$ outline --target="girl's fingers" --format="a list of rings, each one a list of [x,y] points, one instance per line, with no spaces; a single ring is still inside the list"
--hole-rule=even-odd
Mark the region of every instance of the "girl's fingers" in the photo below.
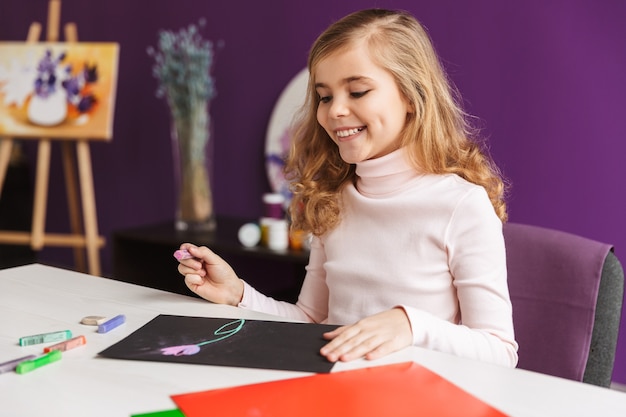
[[[187,274],[189,275],[185,275],[185,281],[187,285],[202,285],[204,281],[203,278],[198,275],[192,274]]]
[[[353,326],[343,326],[323,335],[326,339],[331,338],[333,339],[321,349],[320,353],[328,358],[332,362],[339,360],[343,356],[356,349],[363,343],[364,336]]]
[[[342,333],[346,326],[341,326],[331,331],[324,333],[323,336],[326,339],[330,340],[335,338]]]
[[[183,263],[181,262],[178,266],[178,270],[181,275],[196,274],[201,276],[205,276],[206,275],[206,271],[202,268],[202,264],[196,261],[196,262],[192,264],[188,264],[187,262]]]

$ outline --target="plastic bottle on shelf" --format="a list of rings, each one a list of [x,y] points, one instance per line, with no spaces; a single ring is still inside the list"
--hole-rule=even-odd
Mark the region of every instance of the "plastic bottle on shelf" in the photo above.
[[[283,219],[275,219],[271,218],[267,224],[267,248],[274,250],[284,250],[288,249],[289,245],[289,239],[288,224],[287,220]]]

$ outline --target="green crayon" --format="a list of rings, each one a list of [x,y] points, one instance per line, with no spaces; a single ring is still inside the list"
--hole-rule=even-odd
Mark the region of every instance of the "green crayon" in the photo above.
[[[30,360],[25,361],[18,364],[15,371],[18,374],[23,374],[34,370],[40,367],[56,361],[60,360],[62,356],[62,352],[59,350],[55,350],[48,353],[38,357],[36,359]]]

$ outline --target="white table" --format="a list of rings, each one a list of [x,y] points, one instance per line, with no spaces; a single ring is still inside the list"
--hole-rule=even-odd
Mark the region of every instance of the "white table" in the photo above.
[[[299,377],[311,374],[297,372],[106,359],[96,356],[100,351],[124,338],[159,314],[276,320],[280,318],[227,306],[215,305],[199,299],[41,265],[34,264],[0,271],[0,362],[42,351],[42,345],[20,347],[17,342],[20,336],[69,329],[76,335],[86,335],[87,344],[64,353],[62,360],[23,375],[12,373],[0,374],[0,416],[21,417],[128,416],[132,414],[172,409],[176,407],[169,395],[245,384]],[[361,361],[336,364],[336,371],[412,360],[428,368],[511,416],[626,416],[626,394],[616,391],[517,369],[510,369],[412,347],[373,362]],[[112,316],[125,313],[127,320],[126,324],[106,334],[97,334],[95,328],[79,324],[81,317],[91,315]],[[171,279],[182,279],[173,270]]]

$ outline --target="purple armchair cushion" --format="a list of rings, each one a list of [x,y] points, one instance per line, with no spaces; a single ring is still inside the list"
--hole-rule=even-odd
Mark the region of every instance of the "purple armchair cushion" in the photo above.
[[[613,246],[565,232],[528,225],[509,223],[504,225],[504,236],[506,245],[509,288],[513,307],[513,318],[516,336],[519,346],[519,368],[575,380],[582,381],[589,352],[599,285],[604,261]]]

